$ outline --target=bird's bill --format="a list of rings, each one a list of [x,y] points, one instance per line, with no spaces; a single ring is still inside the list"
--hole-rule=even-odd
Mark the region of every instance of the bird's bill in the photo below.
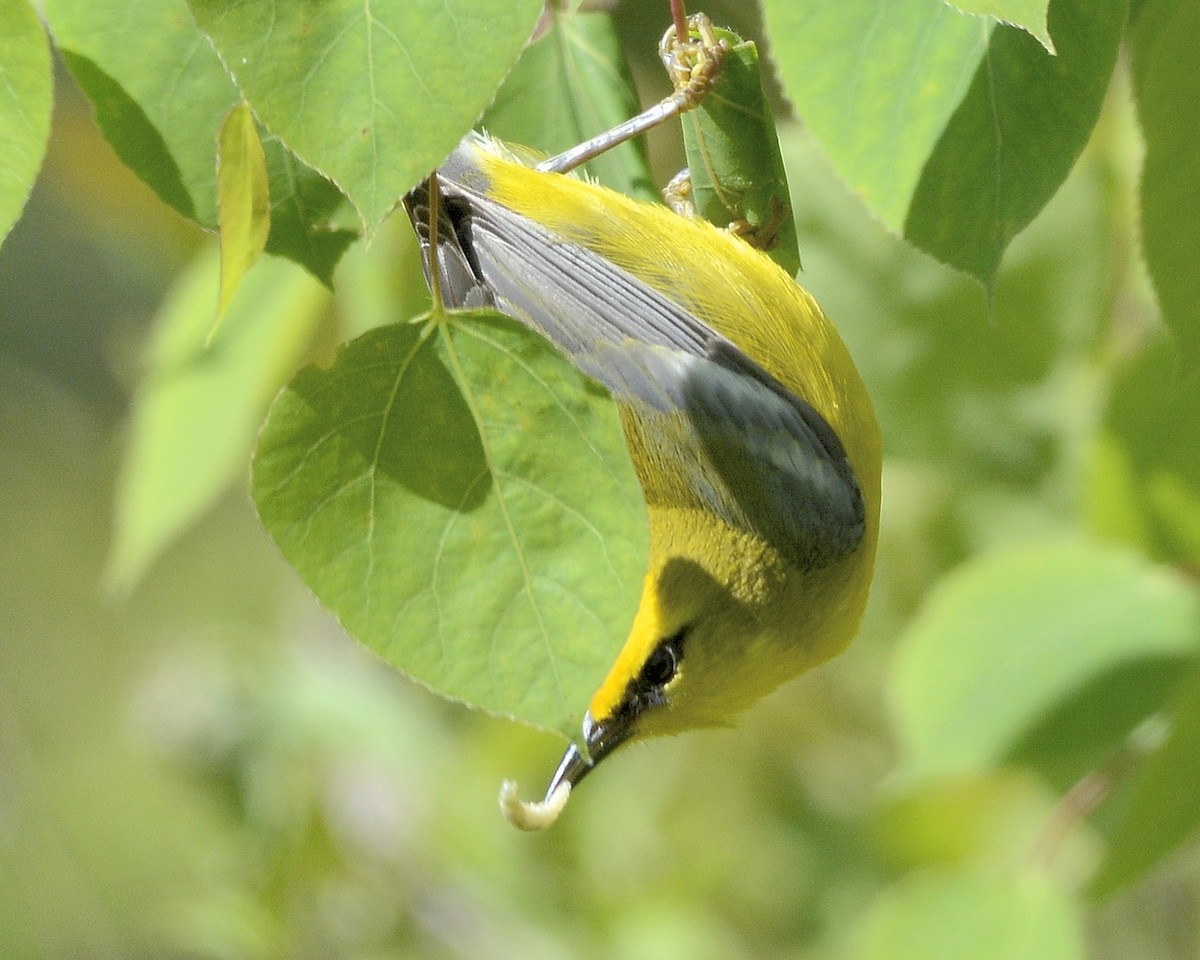
[[[589,712],[585,714],[582,724],[582,731],[586,752],[581,751],[573,742],[567,749],[546,791],[548,800],[563,783],[569,784],[572,789],[606,756],[632,735],[632,719],[615,717],[602,723],[595,722]]]

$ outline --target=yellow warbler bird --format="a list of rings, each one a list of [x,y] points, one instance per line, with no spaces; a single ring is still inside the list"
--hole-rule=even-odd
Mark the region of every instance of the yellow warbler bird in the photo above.
[[[436,257],[430,257],[428,185],[405,201],[449,306],[494,305],[545,335],[584,372],[605,385],[619,404],[627,445],[649,509],[650,553],[641,601],[624,646],[590,702],[582,730],[586,751],[569,747],[542,804],[518,804],[511,784],[501,805],[520,827],[543,827],[557,815],[574,785],[618,745],[635,739],[730,723],[733,716],[788,679],[841,651],[857,630],[872,580],[879,522],[881,443],[871,401],[845,346],[812,297],[766,255],[724,230],[573,177],[529,169],[497,141],[471,134],[435,174],[442,201]]]

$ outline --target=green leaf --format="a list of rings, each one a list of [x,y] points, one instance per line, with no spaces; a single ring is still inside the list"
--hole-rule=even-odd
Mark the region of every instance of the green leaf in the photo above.
[[[955,8],[965,13],[985,16],[1021,28],[1037,39],[1049,54],[1056,53],[1048,28],[1048,0],[946,0]]]
[[[335,295],[335,314],[338,325],[337,342],[350,340],[374,328],[394,324],[398,317],[412,317],[430,310],[431,299],[423,271],[423,262],[415,233],[407,219],[397,217],[385,223],[369,245],[361,243],[350,249],[338,268],[338,283]]]
[[[318,4],[305,0],[251,3],[233,0],[190,0],[197,23],[210,36],[259,119],[309,165],[327,175],[348,196],[371,233],[403,195],[446,156],[485,109],[531,33],[542,5],[538,0],[348,0]]]
[[[632,619],[645,567],[646,520],[613,403],[545,342],[508,318],[485,313],[456,315],[423,328],[411,323],[376,329],[345,346],[330,369],[305,368],[276,401],[264,428],[254,463],[253,491],[262,521],[290,563],[351,634],[403,672],[449,697],[564,734],[575,736],[588,699],[608,668]]]
[[[699,215],[722,228],[743,220],[748,241],[765,251],[792,277],[800,270],[800,258],[786,175],[773,118],[763,92],[757,46],[721,29],[718,34],[732,45],[722,64],[720,84],[681,119],[693,202]]]
[[[1091,440],[1083,486],[1083,506],[1088,528],[1098,536],[1136,546],[1141,552],[1149,553],[1153,538],[1150,519],[1144,505],[1145,492],[1136,471],[1130,452],[1118,438],[1107,433],[1102,433]]]
[[[857,949],[850,951],[854,960],[1070,960],[1087,958],[1080,913],[1069,897],[1044,879],[1031,875],[1003,878],[963,871],[918,873],[907,877],[886,891],[871,908],[858,935]]]
[[[1200,460],[1195,453],[1200,447],[1200,376],[1180,376],[1177,344],[1164,337],[1152,342],[1117,368],[1111,387],[1101,435],[1096,438],[1088,471],[1085,504],[1090,525],[1096,532],[1134,544],[1161,560],[1182,565],[1200,564]]]
[[[270,225],[270,201],[266,159],[249,105],[243,102],[234,107],[227,115],[219,131],[217,161],[219,230],[221,263],[220,286],[216,318],[212,331],[215,332],[244,274],[258,259],[265,247]]]
[[[1195,62],[1195,38],[1200,35],[1200,4],[1175,0],[1143,0],[1131,33],[1134,88],[1146,149],[1141,187],[1141,230],[1144,252],[1164,317],[1179,344],[1187,371],[1192,374],[1200,364],[1200,283],[1196,267],[1196,252],[1200,247],[1200,145],[1194,108],[1200,97],[1200,75]]]
[[[156,319],[149,346],[146,372],[134,399],[126,451],[117,489],[114,541],[106,577],[114,591],[129,590],[156,556],[181,532],[246,468],[257,431],[271,399],[302,358],[329,297],[324,289],[288,262],[266,258],[246,275],[230,305],[226,331],[210,345],[206,345],[220,270],[219,253],[214,248],[205,252],[179,282]]]
[[[764,0],[763,8],[781,78],[800,118],[820,143],[836,169],[891,229],[901,232],[923,170],[949,120],[962,101],[986,50],[993,25],[959,13],[939,0],[847,0],[835,4],[816,0]]]
[[[217,204],[216,143],[223,119],[242,98],[207,39],[197,28],[184,0],[47,0],[46,11],[57,44],[74,77],[94,107],[98,124],[122,161],[169,205],[207,229],[218,226]],[[292,258],[328,285],[335,264],[354,234],[330,229],[328,221],[342,197],[332,185],[289,155],[274,138],[264,138],[274,202],[272,228],[266,250]]]
[[[529,146],[548,155],[560,153],[634,116],[640,110],[636,90],[624,59],[620,40],[609,14],[577,13],[551,6],[547,8],[548,27],[538,40],[526,48],[479,125],[491,134],[512,143]],[[612,148],[583,167],[597,181],[628,195],[652,201],[662,199],[650,175],[644,140],[637,139]]]
[[[1193,656],[1200,638],[1200,597],[1192,584],[1169,569],[1152,566],[1137,555],[1120,550],[1086,545],[1042,545],[1009,551],[969,563],[943,580],[898,643],[893,693],[898,730],[907,752],[905,773],[913,779],[935,774],[979,771],[1002,759],[1019,737],[1066,698],[1113,667],[1145,659]]]
[[[764,4],[782,77],[800,116],[822,145],[842,176],[890,227],[942,261],[968,273],[990,288],[1006,245],[1037,214],[1062,183],[1090,135],[1111,76],[1125,15],[1125,0],[1097,4],[1084,0],[1054,0],[1048,17],[1059,55],[1051,56],[1034,38],[1019,30],[962,14],[938,0],[852,0],[834,5],[814,0],[767,0]]]
[[[214,159],[217,132],[226,113],[239,99],[234,85],[189,15],[183,0],[47,0],[46,11],[56,41],[76,79],[93,104],[99,125],[123,162],[156,191],[163,200],[183,214],[208,227],[216,227],[216,177]]]
[[[1004,757],[1004,764],[1034,769],[1044,782],[1064,794],[1094,771],[1113,769],[1115,757],[1125,757],[1139,740],[1139,728],[1170,701],[1190,658],[1178,653],[1121,662],[1099,672],[1062,698],[1025,731]]]
[[[16,0],[0,7],[0,243],[4,239],[21,214],[41,165],[49,135],[53,93],[50,53],[45,33],[32,6],[25,0]]]
[[[1170,735],[1163,747],[1150,757],[1133,782],[1131,795],[1123,810],[1106,858],[1092,885],[1092,893],[1102,897],[1137,879],[1196,830],[1200,823],[1200,792],[1195,788],[1200,779],[1200,671],[1194,671],[1170,709]]]
[[[346,199],[333,183],[303,164],[277,138],[259,128],[267,163],[271,209],[266,252],[286,257],[303,266],[327,287],[332,289],[332,274],[346,250],[360,236],[355,228],[334,226],[340,212],[350,210]]]
[[[1167,530],[1166,536],[1174,548],[1172,552],[1194,563],[1200,556],[1200,484],[1193,478],[1187,478],[1171,472],[1163,471],[1154,473],[1149,479],[1146,492],[1155,515]]]
[[[1051,33],[1056,37],[1057,55],[1051,55],[1029,35],[1004,25],[993,31],[987,51],[968,92],[939,139],[924,168],[905,221],[904,236],[939,259],[977,278],[990,290],[1007,244],[1037,215],[1062,184],[1088,140],[1109,85],[1127,10],[1124,0],[1096,4],[1090,0],[1055,0],[1050,9]]]

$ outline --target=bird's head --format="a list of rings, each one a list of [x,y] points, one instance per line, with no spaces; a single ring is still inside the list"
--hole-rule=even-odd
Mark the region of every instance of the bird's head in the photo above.
[[[656,530],[652,522],[652,559],[637,613],[625,644],[590,702],[581,730],[584,749],[570,745],[549,788],[548,796],[563,782],[574,786],[616,748],[628,742],[700,728],[731,725],[735,716],[786,680],[837,652],[847,643],[857,624],[862,600],[851,601],[854,616],[838,616],[847,606],[829,592],[856,579],[845,570],[799,572],[753,536],[718,525],[698,536],[694,529]]]

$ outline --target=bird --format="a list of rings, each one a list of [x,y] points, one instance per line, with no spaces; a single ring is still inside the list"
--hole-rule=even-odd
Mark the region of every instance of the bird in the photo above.
[[[607,388],[618,407],[628,450],[645,498],[649,529],[649,558],[641,598],[626,640],[586,708],[579,745],[568,746],[541,803],[520,803],[510,782],[502,790],[501,807],[517,826],[540,829],[557,817],[574,787],[622,744],[697,728],[731,725],[737,715],[783,682],[841,652],[858,630],[873,576],[880,518],[882,441],[870,396],[843,341],[811,295],[762,251],[725,229],[622,194],[578,176],[533,169],[525,156],[499,140],[473,131],[404,203],[447,307],[495,307],[543,335],[587,375]],[[430,187],[438,193],[437,229],[432,229]]]

